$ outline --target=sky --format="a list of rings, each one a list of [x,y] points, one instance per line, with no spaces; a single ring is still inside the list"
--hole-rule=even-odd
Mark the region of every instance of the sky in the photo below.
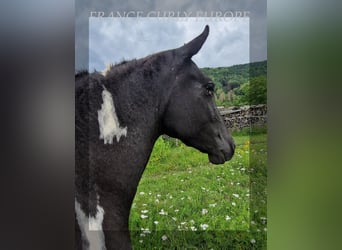
[[[89,27],[89,69],[91,72],[95,70],[100,71],[105,69],[106,65],[113,63],[117,63],[123,60],[137,59],[160,51],[177,48],[190,41],[202,32],[207,23],[210,28],[209,35],[201,50],[191,59],[200,67],[222,67],[247,63],[249,62],[249,18],[228,18],[225,20],[202,19],[198,18],[178,19],[136,18],[90,18]]]

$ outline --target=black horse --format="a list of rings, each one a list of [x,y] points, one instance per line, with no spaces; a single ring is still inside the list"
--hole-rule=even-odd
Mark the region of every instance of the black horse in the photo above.
[[[209,161],[215,164],[221,164],[232,158],[235,146],[232,137],[222,121],[214,102],[214,84],[207,76],[203,75],[191,59],[201,48],[209,33],[209,27],[205,26],[203,33],[182,47],[154,54],[141,59],[121,63],[110,68],[105,74],[82,72],[75,75],[76,83],[76,195],[75,203],[76,219],[75,223],[76,249],[131,249],[128,225],[130,209],[140,179],[147,163],[155,142],[160,135],[165,134],[180,139],[186,144],[208,155]]]

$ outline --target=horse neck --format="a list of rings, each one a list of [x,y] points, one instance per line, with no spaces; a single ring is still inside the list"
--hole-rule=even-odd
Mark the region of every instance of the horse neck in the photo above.
[[[133,80],[119,85],[117,90],[114,94],[115,103],[121,115],[121,121],[129,128],[134,131],[135,134],[145,138],[147,140],[154,141],[160,136],[161,132],[160,123],[162,115],[163,103],[163,93],[158,84],[158,79],[154,79],[150,81],[141,81]]]
[[[139,182],[152,151],[155,140],[159,137],[160,133],[159,124],[159,116],[157,111],[158,105],[158,100],[155,94],[151,93],[151,86],[147,85],[142,88],[137,84],[130,81],[119,85],[111,86],[106,84],[105,88],[112,94],[116,113],[121,128],[126,130],[127,133],[118,139],[114,137],[111,145],[105,144],[103,140],[99,140],[98,130],[95,128],[90,132],[94,134],[90,140],[94,142],[90,145],[91,171],[90,176],[95,176],[94,181],[99,191],[98,195],[103,199],[107,199],[107,194],[111,203],[110,207],[114,207],[118,210],[128,212],[135,194]],[[97,111],[100,106],[97,106],[93,111],[94,116],[93,123],[97,124]],[[124,214],[122,218],[125,222],[129,214]],[[96,95],[100,94],[101,89]]]
[[[121,176],[121,172],[114,176],[123,181],[128,175],[130,179],[125,181],[130,181],[132,185],[137,184],[146,165],[153,148],[156,139],[160,136],[161,132],[160,124],[161,119],[160,108],[161,110],[160,93],[158,87],[154,82],[128,80],[119,84],[111,85],[109,84],[104,87],[112,94],[114,103],[120,126],[127,131],[126,135],[121,137],[118,141],[114,137],[113,145],[110,153],[106,152],[104,156],[112,165],[123,166],[125,176]],[[97,154],[101,154],[101,145],[98,150],[95,148],[92,148],[97,151]],[[93,139],[98,141],[98,136],[96,133]],[[101,140],[99,144],[104,143]]]
[[[101,199],[100,205],[104,207],[107,215],[113,215],[112,220],[114,224],[127,226],[129,210],[139,182],[153,148],[155,141],[161,133],[161,120],[165,103],[165,87],[159,83],[167,82],[162,79],[151,79],[154,81],[148,81],[129,79],[122,82],[117,81],[112,85],[108,80],[105,84],[102,80],[100,84],[94,84],[90,94],[89,138],[87,137],[86,141],[90,140],[89,151],[86,147],[86,153],[89,154],[89,164],[78,164],[77,171],[77,179],[80,183],[77,190],[85,205],[89,202],[90,193],[95,192]],[[103,102],[101,95],[105,88],[111,93],[121,129],[127,128],[127,133],[118,139],[114,137],[111,145],[104,144],[104,140],[99,139],[98,118],[98,112]],[[119,210],[120,216],[114,216]],[[80,155],[80,159],[87,158]]]

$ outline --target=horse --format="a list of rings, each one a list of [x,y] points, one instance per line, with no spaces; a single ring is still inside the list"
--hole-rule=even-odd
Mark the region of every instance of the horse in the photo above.
[[[179,139],[186,144],[208,155],[209,161],[214,164],[222,164],[231,159],[234,153],[235,144],[216,107],[214,97],[214,83],[210,78],[204,75],[191,59],[201,48],[209,35],[209,28],[207,24],[202,33],[191,41],[178,48],[156,53],[140,59],[135,59],[112,65],[105,73],[82,71],[75,74],[75,134],[76,138],[75,163],[75,249],[132,249],[128,225],[131,206],[139,183],[152,151],[155,141],[163,134]]]

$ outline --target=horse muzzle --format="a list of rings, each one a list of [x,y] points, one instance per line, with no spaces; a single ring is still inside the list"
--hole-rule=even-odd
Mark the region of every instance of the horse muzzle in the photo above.
[[[235,150],[235,145],[233,142],[228,144],[230,145],[227,147],[224,148],[226,149],[219,150],[213,153],[209,153],[208,156],[210,162],[214,164],[222,164],[227,161],[231,160],[234,154]]]

